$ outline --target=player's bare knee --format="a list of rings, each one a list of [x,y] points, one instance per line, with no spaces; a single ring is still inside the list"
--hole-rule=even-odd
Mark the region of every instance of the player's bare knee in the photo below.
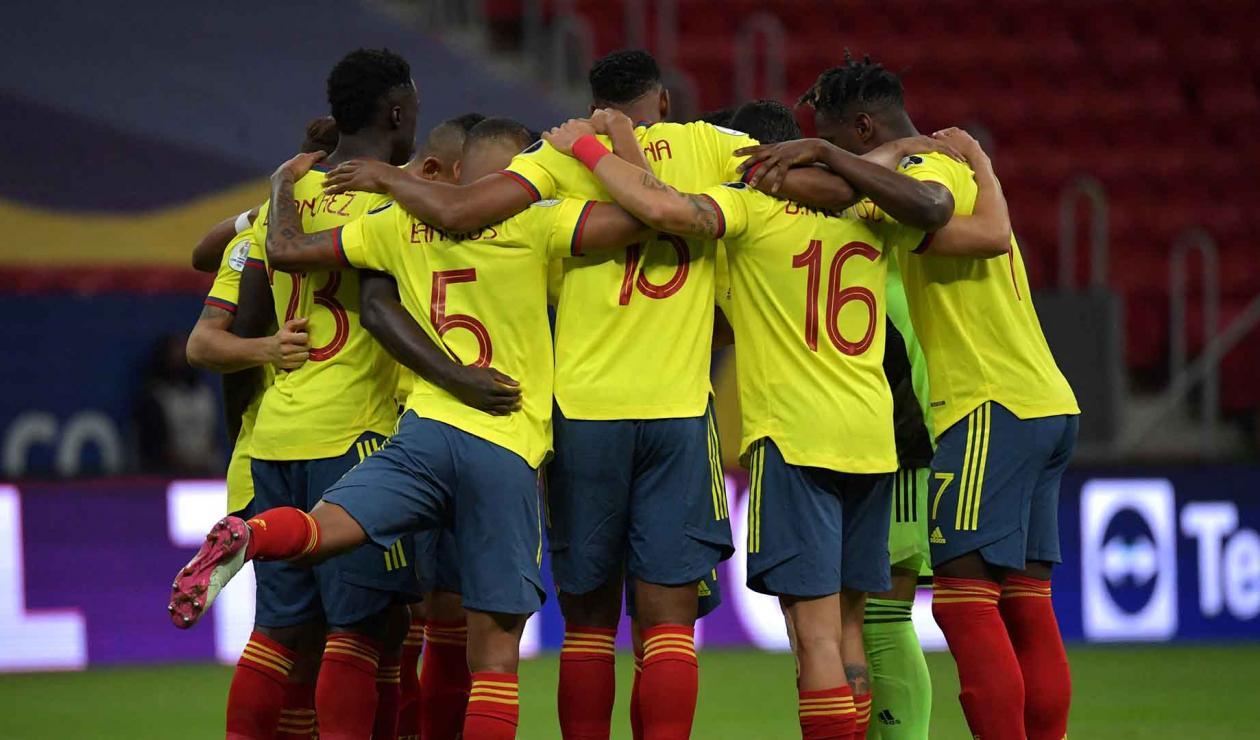
[[[460,594],[443,590],[434,590],[425,596],[427,618],[436,622],[450,623],[465,621],[465,611],[462,604],[462,598]]]
[[[639,580],[635,582],[637,619],[642,630],[668,624],[693,625],[696,620],[698,611],[698,583],[675,586],[665,586]]]
[[[944,577],[1000,582],[1004,577],[1004,573],[998,568],[987,563],[978,552],[973,551],[942,563],[933,567],[934,575]]]
[[[319,543],[314,551],[304,561],[318,563],[368,542],[367,534],[359,523],[342,507],[325,501],[321,501],[309,512],[319,528]]]
[[[525,623],[529,615],[496,613],[468,610],[468,664],[471,672],[517,673],[519,661],[519,644]]]
[[[1017,575],[1040,580],[1051,580],[1053,569],[1053,564],[1045,561],[1028,561],[1024,570],[1016,573]]]
[[[608,629],[616,628],[620,620],[621,608],[621,579],[617,578],[586,594],[570,594],[561,592],[559,596],[560,607],[566,623]]]

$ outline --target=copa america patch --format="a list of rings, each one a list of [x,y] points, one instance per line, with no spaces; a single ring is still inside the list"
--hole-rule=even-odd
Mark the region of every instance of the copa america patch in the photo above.
[[[743,137],[748,135],[744,132],[717,125],[712,125],[715,129],[727,135]]]
[[[906,169],[912,166],[923,164],[924,160],[920,155],[908,155],[902,159],[899,165],[899,169]]]
[[[228,264],[231,269],[237,272],[242,272],[244,268],[250,250],[251,244],[250,239],[243,239],[238,242],[229,255]]]
[[[537,201],[532,204],[533,207],[551,207],[557,205],[561,203],[561,199],[545,199]]]

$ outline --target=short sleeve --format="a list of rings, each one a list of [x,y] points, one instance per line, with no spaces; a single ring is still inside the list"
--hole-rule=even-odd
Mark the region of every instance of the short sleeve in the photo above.
[[[951,161],[942,155],[934,154],[917,154],[904,157],[898,166],[898,171],[917,180],[925,182],[934,182],[944,186],[955,195],[954,175]]]
[[[720,166],[719,177],[722,182],[746,182],[755,170],[745,173],[739,171],[739,166],[746,160],[746,156],[738,156],[733,153],[742,148],[757,146],[760,142],[743,132],[720,126],[708,125]]]
[[[351,267],[389,272],[394,262],[390,236],[397,236],[399,227],[396,221],[401,210],[390,203],[332,230],[334,245],[339,260],[344,264]]]
[[[529,243],[541,251],[541,256],[550,261],[563,257],[582,254],[582,238],[587,221],[592,210],[596,205],[595,201],[565,198],[539,201],[517,217],[518,225],[529,230]]]
[[[748,197],[752,192],[745,183],[734,182],[709,188],[700,193],[697,197],[706,198],[716,207],[719,223],[715,238],[728,240],[727,249],[731,247],[729,240],[739,237],[748,229]]]
[[[247,229],[234,237],[225,249],[213,283],[204,303],[235,314],[239,297],[241,274],[245,268],[253,241],[253,229]]]
[[[259,223],[263,221],[261,212],[253,227],[237,236],[250,235],[249,245],[244,265],[244,269],[267,269],[265,250],[265,230],[259,227]]]
[[[554,198],[557,190],[554,174],[557,170],[557,158],[568,157],[546,142],[539,140],[514,157],[507,168],[499,172],[512,179],[528,192],[533,201],[538,201]]]
[[[878,230],[885,243],[885,251],[891,254],[898,252],[920,252],[927,246],[929,239],[925,232],[899,223],[891,219],[878,222]]]

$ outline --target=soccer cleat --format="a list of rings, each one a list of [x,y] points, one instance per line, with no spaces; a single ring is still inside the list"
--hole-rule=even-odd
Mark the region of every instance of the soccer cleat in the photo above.
[[[220,592],[245,563],[250,530],[245,521],[237,517],[229,516],[222,519],[213,526],[197,554],[181,569],[172,586],[172,597],[168,607],[172,622],[178,629],[189,629],[212,604]]]

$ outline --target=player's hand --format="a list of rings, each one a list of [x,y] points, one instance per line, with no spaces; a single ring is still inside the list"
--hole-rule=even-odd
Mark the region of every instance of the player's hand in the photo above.
[[[493,368],[471,366],[462,366],[442,385],[449,392],[466,405],[494,416],[505,416],[521,409],[521,390],[517,381]]]
[[[830,145],[819,139],[801,139],[781,143],[742,148],[735,151],[735,155],[748,157],[738,168],[743,173],[757,167],[749,181],[750,185],[773,193],[778,191],[791,167],[811,164],[823,158],[825,150]]]
[[[931,136],[931,140],[950,147],[955,151],[959,160],[964,161],[973,166],[988,161],[988,157],[977,140],[963,129],[955,127],[951,127],[936,132]]]
[[[542,134],[542,138],[558,150],[567,155],[572,155],[572,146],[580,138],[587,135],[594,135],[598,132],[588,119],[571,119],[561,126],[553,128]]]
[[[924,135],[918,135],[897,140],[895,144],[900,152],[900,158],[916,154],[933,153],[940,153],[959,162],[966,162],[965,158],[956,148],[950,140]]]
[[[621,111],[613,108],[602,108],[594,111],[588,120],[597,134],[611,135],[615,129],[624,128],[633,131],[633,122],[628,115]]]
[[[273,342],[271,363],[280,370],[289,371],[297,369],[309,359],[309,334],[307,330],[308,318],[303,317],[288,320],[271,338]]]
[[[284,177],[288,177],[295,181],[305,175],[313,165],[325,157],[326,153],[322,150],[308,153],[301,153],[280,165],[272,176],[273,180]]]
[[[350,191],[357,191],[377,193],[388,193],[390,179],[404,171],[380,160],[350,160],[339,165],[326,174],[324,185],[324,192],[330,194],[338,194]]]

